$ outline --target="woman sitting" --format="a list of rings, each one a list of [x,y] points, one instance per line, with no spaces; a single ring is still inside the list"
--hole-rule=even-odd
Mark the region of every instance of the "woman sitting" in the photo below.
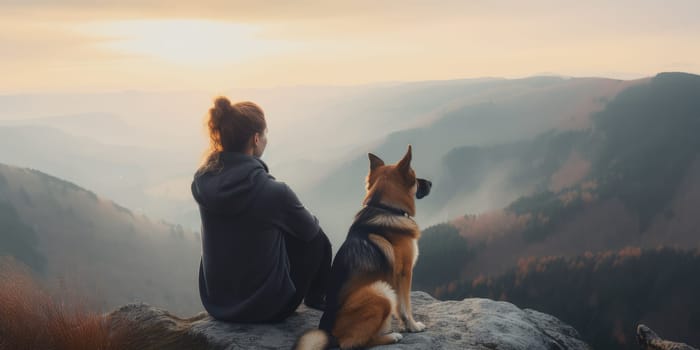
[[[307,306],[323,309],[326,283],[330,272],[332,250],[329,240],[320,227],[317,219],[301,203],[289,186],[270,175],[267,165],[260,159],[267,144],[267,126],[262,108],[251,102],[231,103],[226,97],[218,97],[208,115],[208,128],[210,147],[203,163],[195,174],[191,192],[199,206],[202,225],[202,255],[199,274],[199,291],[204,308],[216,319],[234,322],[273,322],[283,320],[294,312],[303,299]]]

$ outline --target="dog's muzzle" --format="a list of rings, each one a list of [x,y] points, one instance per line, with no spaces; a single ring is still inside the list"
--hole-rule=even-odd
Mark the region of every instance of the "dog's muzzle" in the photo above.
[[[428,180],[419,178],[417,179],[418,187],[416,193],[416,199],[420,199],[428,195],[430,192],[432,186],[432,182]]]

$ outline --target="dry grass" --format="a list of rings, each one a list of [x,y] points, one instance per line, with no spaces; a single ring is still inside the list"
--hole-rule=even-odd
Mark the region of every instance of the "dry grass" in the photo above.
[[[9,259],[0,260],[0,350],[18,350],[31,349],[54,350],[122,350],[127,349],[126,342],[131,326],[123,325],[114,330],[104,316],[85,307],[86,303],[75,302],[71,303],[55,298],[45,291],[32,277],[29,269]]]

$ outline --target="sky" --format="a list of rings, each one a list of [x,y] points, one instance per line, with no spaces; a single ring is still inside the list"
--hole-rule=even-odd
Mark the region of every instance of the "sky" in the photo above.
[[[680,71],[700,73],[700,0],[651,0],[582,1],[556,0],[426,1],[368,0],[336,1],[330,0],[268,1],[208,0],[133,0],[115,1],[93,0],[0,0],[0,94],[51,92],[95,92],[133,90],[164,91],[178,90],[219,91],[235,88],[247,88],[310,85],[353,85],[383,82],[498,77],[513,78],[544,74],[575,76],[599,76],[627,79],[649,76],[662,71]]]

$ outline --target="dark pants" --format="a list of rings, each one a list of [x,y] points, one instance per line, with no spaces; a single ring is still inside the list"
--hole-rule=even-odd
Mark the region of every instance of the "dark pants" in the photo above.
[[[272,319],[275,321],[281,321],[293,314],[304,298],[317,300],[325,295],[328,281],[330,276],[332,253],[331,243],[324,232],[320,231],[318,235],[308,243],[289,235],[284,235],[287,253],[290,264],[290,276],[296,288],[296,292],[286,307]]]

